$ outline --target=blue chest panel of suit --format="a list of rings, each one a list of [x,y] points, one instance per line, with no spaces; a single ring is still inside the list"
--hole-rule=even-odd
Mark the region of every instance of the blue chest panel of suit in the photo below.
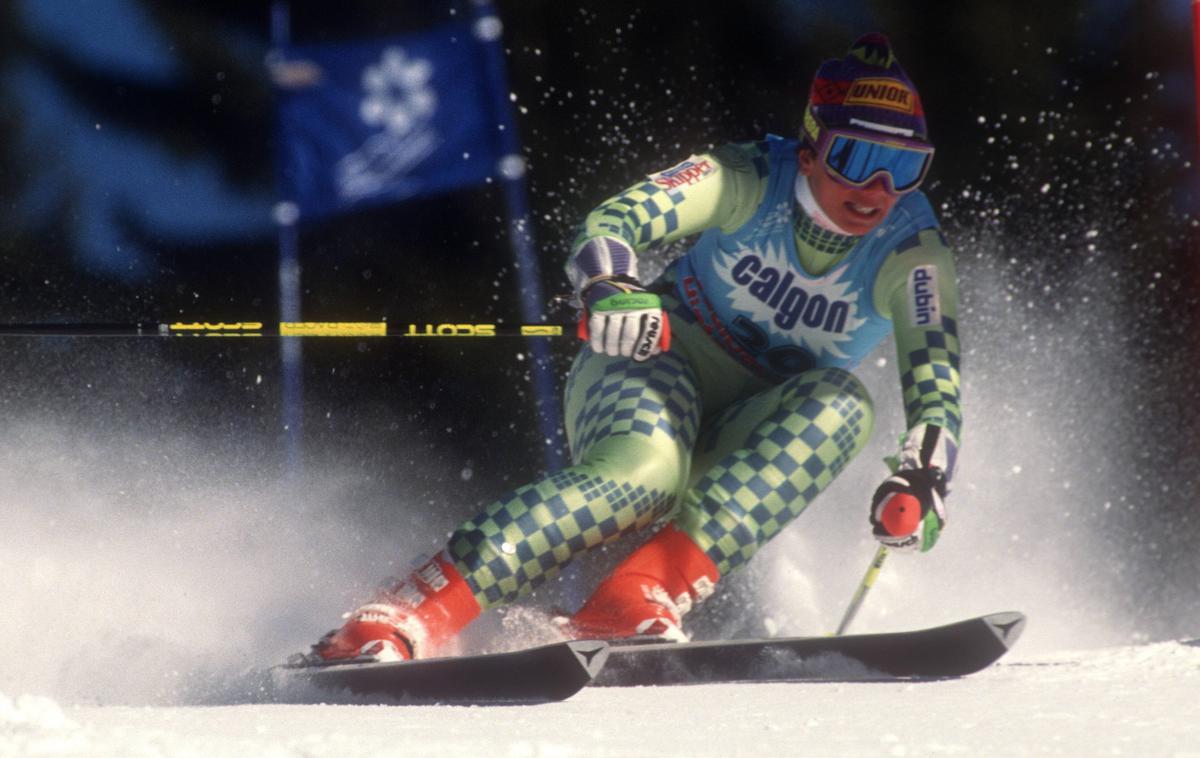
[[[774,138],[770,141],[768,188],[753,218],[729,235],[710,228],[684,256],[671,264],[679,296],[694,317],[734,358],[778,380],[818,367],[853,368],[891,332],[891,322],[875,311],[872,291],[879,271],[888,254],[923,229],[936,228],[938,223],[924,195],[917,191],[901,197],[881,226],[861,239],[840,264],[821,276],[808,275],[799,262],[794,233],[795,213],[802,213],[793,197],[797,172],[797,141]]]

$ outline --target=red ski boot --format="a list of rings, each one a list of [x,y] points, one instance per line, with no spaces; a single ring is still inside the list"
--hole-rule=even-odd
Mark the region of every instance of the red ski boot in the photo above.
[[[330,632],[314,645],[311,660],[315,663],[381,662],[430,657],[482,611],[465,580],[444,552],[424,563],[409,577],[348,615],[346,623],[339,629]]]
[[[684,641],[688,639],[681,627],[681,619],[693,606],[712,594],[720,575],[716,565],[688,536],[669,524],[617,566],[599,586],[580,610],[564,622],[565,630],[575,639],[651,639]]]

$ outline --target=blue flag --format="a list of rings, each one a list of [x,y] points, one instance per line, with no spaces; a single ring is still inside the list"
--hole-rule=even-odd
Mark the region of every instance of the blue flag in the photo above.
[[[397,38],[288,48],[271,68],[280,96],[277,125],[280,154],[280,187],[283,199],[296,203],[301,219],[310,220],[354,208],[421,196],[479,183],[496,173],[503,154],[499,121],[492,112],[495,94],[490,92],[484,50],[468,23],[456,23]]]

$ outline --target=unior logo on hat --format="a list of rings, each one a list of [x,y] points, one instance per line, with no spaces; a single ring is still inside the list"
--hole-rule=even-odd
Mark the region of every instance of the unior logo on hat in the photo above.
[[[907,114],[915,114],[917,100],[915,92],[903,82],[890,78],[858,78],[852,84],[842,104],[849,106],[857,105],[883,108]]]

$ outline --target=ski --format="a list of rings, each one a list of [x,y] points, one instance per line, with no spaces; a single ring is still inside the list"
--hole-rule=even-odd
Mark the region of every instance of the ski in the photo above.
[[[324,665],[285,665],[271,669],[271,701],[279,703],[341,702],[391,704],[460,704],[464,705],[531,704],[559,701],[568,698],[590,683],[603,666],[609,649],[606,643],[593,641],[568,641],[511,652],[397,662]]]
[[[675,685],[730,682],[803,681],[880,681],[937,679],[959,677],[974,673],[996,662],[1018,639],[1026,622],[1023,613],[1002,612],[929,629],[892,633],[772,639],[726,642],[660,643],[613,646],[606,664],[592,683],[597,686]]]

